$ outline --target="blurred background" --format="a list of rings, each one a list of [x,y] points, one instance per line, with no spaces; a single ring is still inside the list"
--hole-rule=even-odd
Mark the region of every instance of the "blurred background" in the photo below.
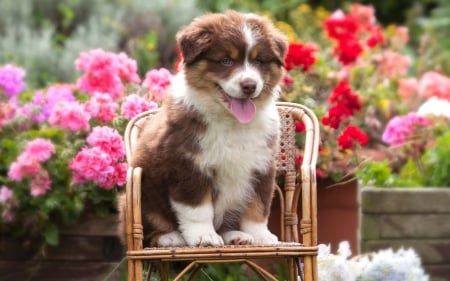
[[[13,62],[27,69],[28,75],[27,79],[30,86],[43,87],[53,82],[73,81],[76,75],[73,63],[80,52],[96,48],[102,48],[108,51],[124,51],[139,62],[139,72],[142,77],[149,68],[164,67],[171,69],[176,57],[174,36],[179,27],[186,24],[195,17],[207,11],[221,11],[232,9],[269,14],[275,20],[293,24],[292,12],[301,4],[307,4],[312,8],[322,7],[329,11],[345,7],[356,1],[319,0],[282,0],[278,1],[264,0],[151,0],[112,0],[108,1],[94,0],[21,0],[19,6],[15,0],[2,0],[0,4],[0,64]],[[408,26],[410,33],[410,48],[416,49],[424,39],[432,41],[427,46],[427,54],[429,63],[445,61],[445,73],[449,72],[450,42],[450,2],[445,0],[427,0],[369,1],[357,1],[362,4],[370,4],[375,7],[377,20],[384,26],[394,23]]]

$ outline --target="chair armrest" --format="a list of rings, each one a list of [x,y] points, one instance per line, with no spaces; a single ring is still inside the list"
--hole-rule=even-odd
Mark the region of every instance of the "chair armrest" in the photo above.
[[[142,224],[141,203],[141,186],[142,168],[138,167],[129,167],[127,171],[126,198],[126,226],[127,246],[128,250],[141,250],[143,247],[143,228]]]

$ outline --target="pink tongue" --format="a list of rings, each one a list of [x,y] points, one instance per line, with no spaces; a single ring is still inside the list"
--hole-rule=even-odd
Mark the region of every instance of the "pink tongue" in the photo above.
[[[241,99],[231,98],[230,103],[230,109],[232,113],[240,123],[245,124],[249,123],[252,119],[256,113],[256,109],[255,105],[251,99]]]

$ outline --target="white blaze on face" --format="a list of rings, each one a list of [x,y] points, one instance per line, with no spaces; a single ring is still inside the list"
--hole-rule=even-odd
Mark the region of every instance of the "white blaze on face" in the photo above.
[[[219,81],[219,84],[225,93],[228,101],[228,107],[232,114],[236,117],[238,121],[244,124],[249,123],[253,118],[256,112],[256,107],[252,100],[253,99],[259,96],[263,88],[264,82],[258,69],[251,63],[249,56],[251,50],[257,42],[252,29],[247,25],[243,25],[242,32],[247,47],[245,51],[245,58],[242,67],[226,79]],[[254,81],[256,85],[254,93],[249,96],[243,93],[241,83],[244,81]]]

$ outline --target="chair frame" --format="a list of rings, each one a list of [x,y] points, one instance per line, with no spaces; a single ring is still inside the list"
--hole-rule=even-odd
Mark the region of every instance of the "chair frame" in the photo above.
[[[282,135],[277,158],[277,173],[285,177],[283,189],[276,185],[276,190],[280,200],[280,244],[269,246],[236,246],[228,245],[221,247],[187,247],[143,248],[143,232],[141,208],[141,182],[142,168],[129,166],[127,173],[125,227],[127,243],[128,275],[128,281],[143,281],[143,260],[147,261],[158,266],[161,280],[169,280],[168,263],[175,261],[187,261],[191,262],[172,280],[177,281],[190,272],[189,281],[204,264],[237,262],[245,263],[263,279],[277,280],[272,274],[254,261],[260,259],[286,259],[289,270],[289,276],[290,280],[318,281],[317,264],[317,218],[316,163],[318,155],[319,138],[319,123],[314,113],[308,108],[299,104],[283,102],[278,102],[277,107],[280,114]],[[142,113],[130,120],[124,133],[125,141],[127,162],[131,163],[133,152],[139,133],[141,122],[153,117],[158,110],[151,110]],[[304,122],[305,128],[305,146],[303,150],[303,161],[298,171],[295,165],[295,156],[292,151],[295,145],[295,124],[296,120]],[[303,268],[299,260],[303,259]],[[151,266],[148,275],[153,271]],[[301,200],[299,209],[299,199]]]

